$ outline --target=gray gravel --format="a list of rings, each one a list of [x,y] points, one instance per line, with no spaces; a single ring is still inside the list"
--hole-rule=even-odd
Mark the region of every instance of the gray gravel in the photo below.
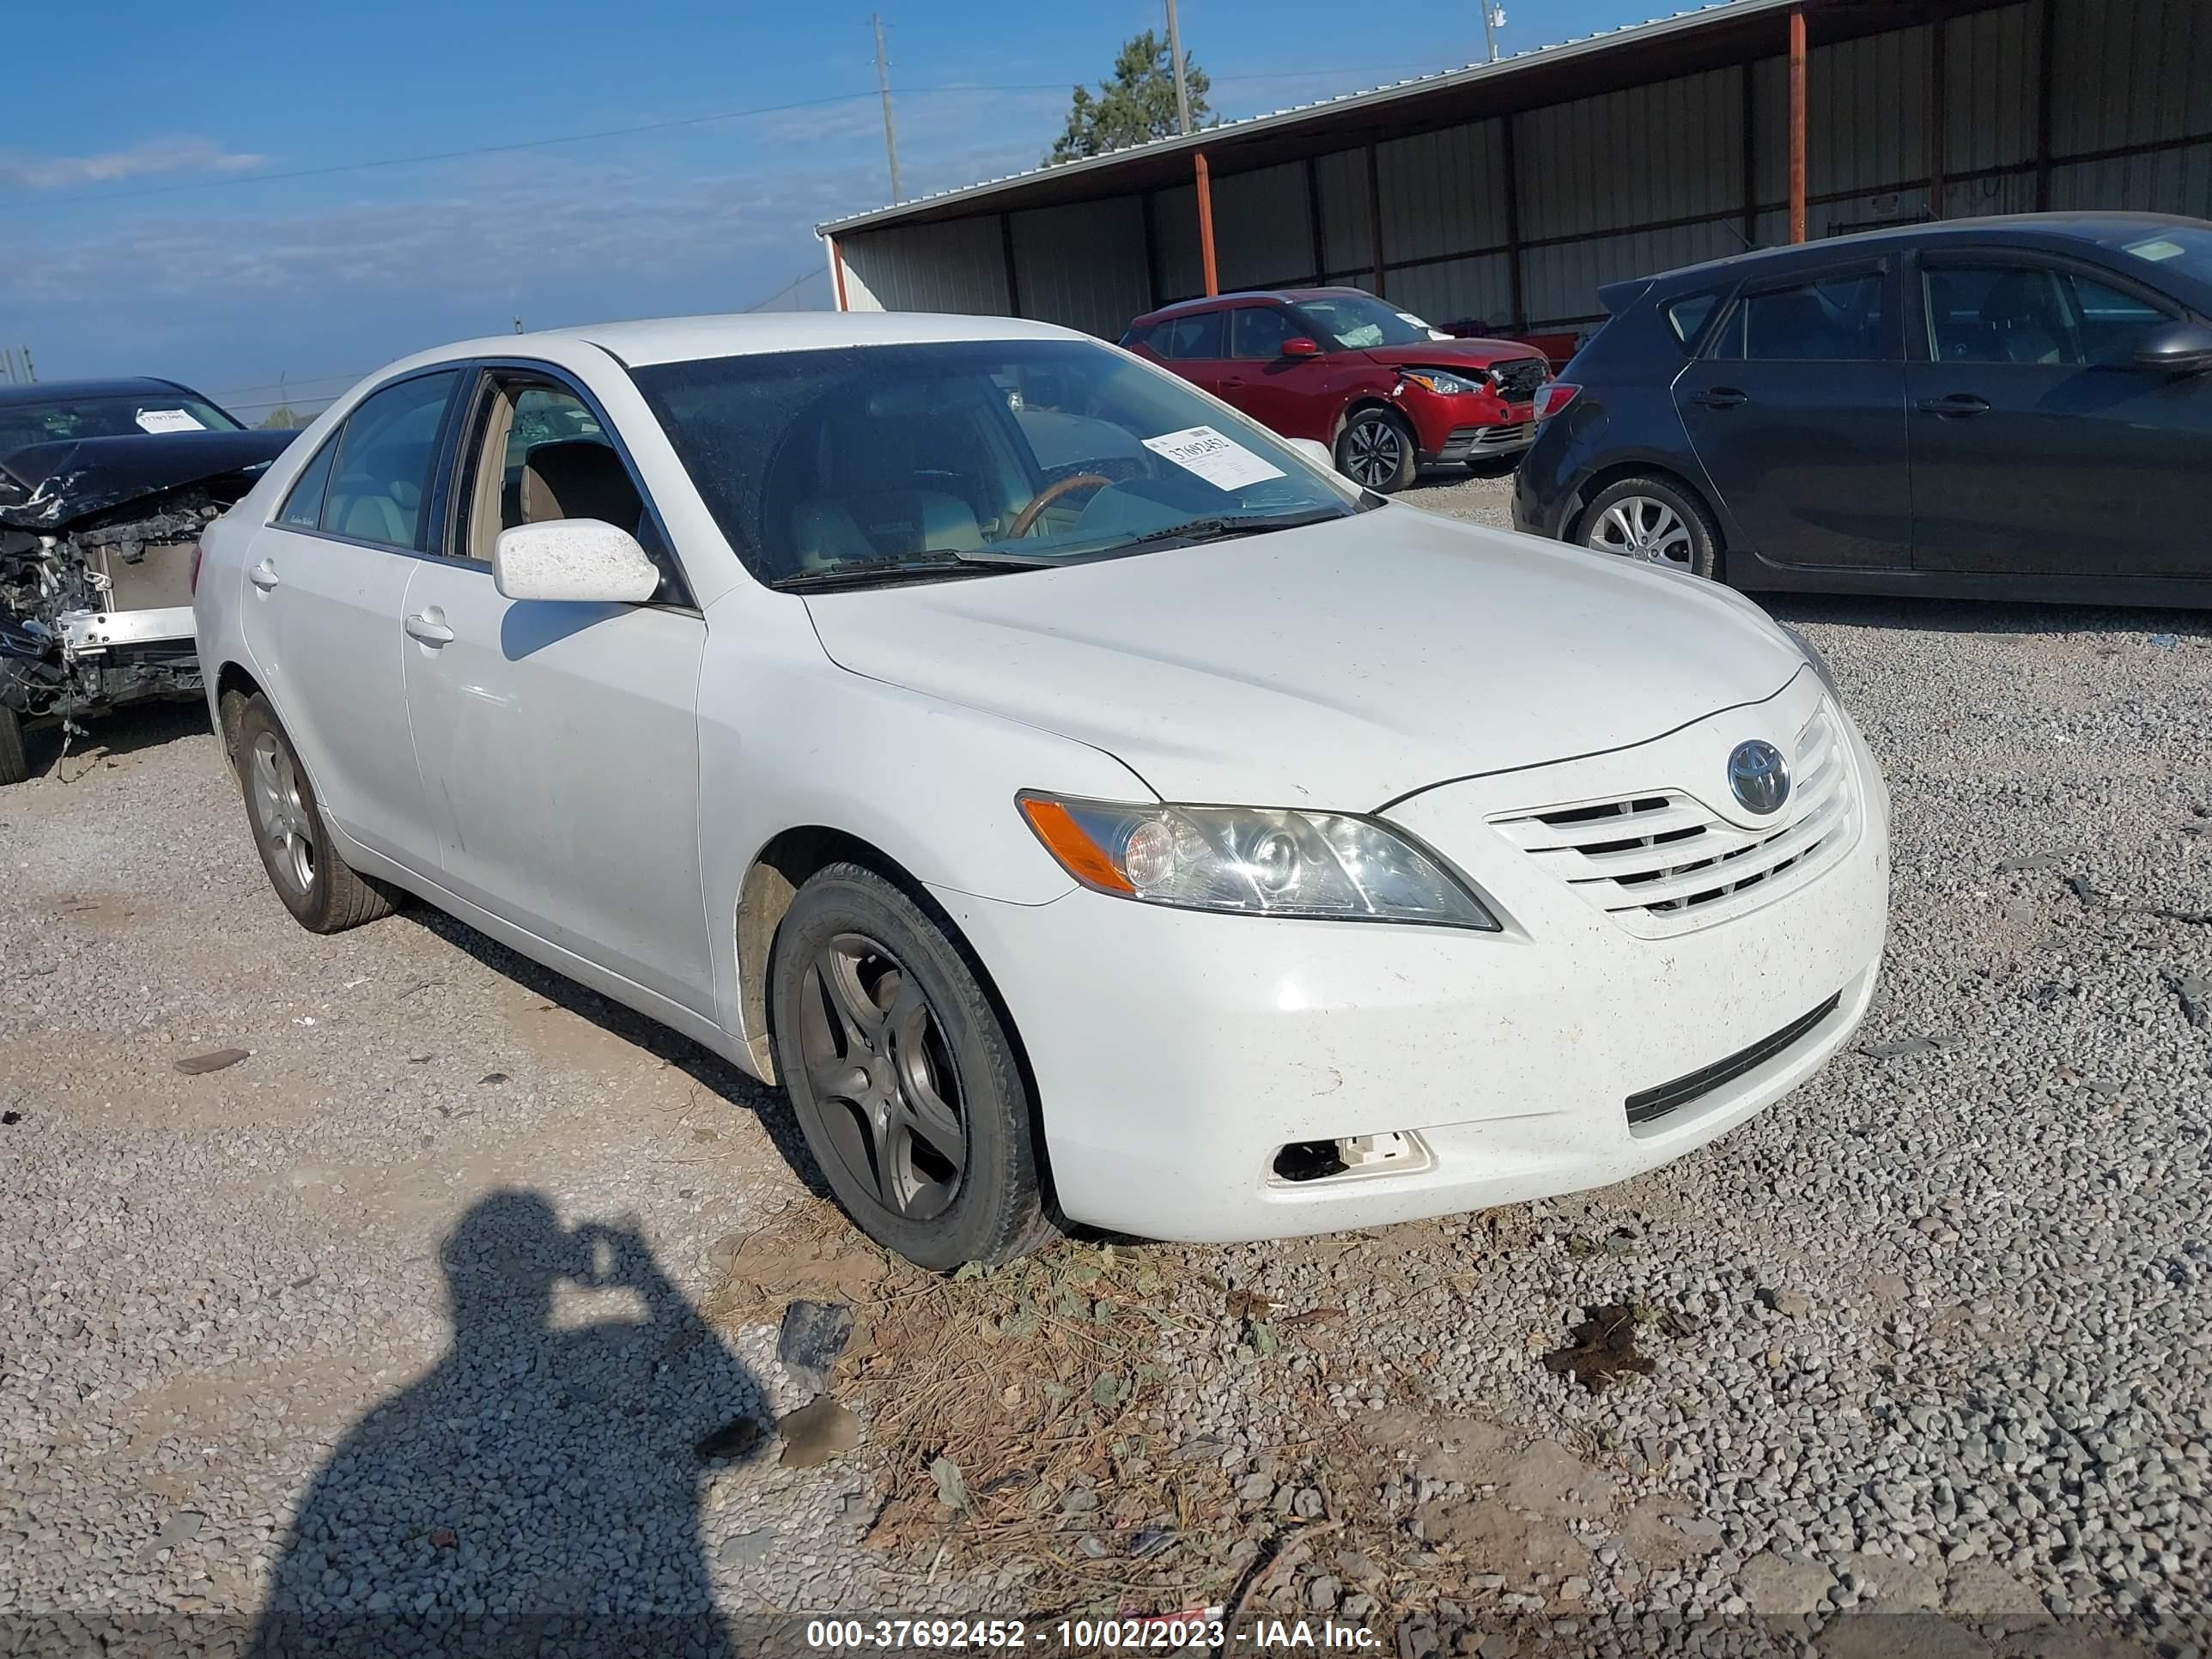
[[[1354,1489],[1387,1535],[1345,1533],[1285,1583],[1271,1606],[1361,1618],[1389,1592],[1373,1560],[1407,1547],[1449,1563],[1460,1589],[1400,1626],[1400,1651],[1461,1651],[1501,1619],[1557,1652],[1702,1644],[1712,1650],[2097,1652],[2121,1632],[2175,1653],[2212,1647],[2212,1375],[2206,1150],[2212,1071],[2212,631],[2200,615],[1805,599],[1773,605],[1827,654],[1889,775],[1897,812],[1892,950],[1863,1048],[1704,1153],[1606,1193],[1369,1236],[1175,1254],[1177,1263],[1342,1321],[1261,1353],[1238,1322],[1165,1356],[1176,1392],[1159,1437],[1221,1462],[1244,1505],[1277,1527]],[[702,1619],[857,1607],[1020,1613],[1018,1590],[963,1569],[921,1583],[860,1546],[874,1498],[854,1458],[788,1469],[768,1449],[702,1464],[694,1443],[738,1418],[793,1411],[812,1391],[780,1365],[774,1324],[716,1332],[701,1319],[718,1243],[803,1195],[783,1114],[725,1067],[420,909],[328,942],[300,933],[270,895],[196,710],[154,710],[109,723],[95,750],[0,799],[0,1653],[56,1612],[380,1620],[431,1649],[475,1647],[503,1615]],[[1539,1364],[1589,1308],[1639,1304],[1651,1372],[1594,1395]],[[1418,504],[1502,523],[1504,480],[1425,483]],[[1873,1648],[1847,1645],[1865,1610],[1906,1613]],[[175,1061],[234,1045],[247,1060],[191,1078]]]

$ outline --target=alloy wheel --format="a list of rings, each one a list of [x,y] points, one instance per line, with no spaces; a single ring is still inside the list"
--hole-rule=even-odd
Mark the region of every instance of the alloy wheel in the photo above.
[[[1694,545],[1690,529],[1680,514],[1668,503],[1652,497],[1630,495],[1608,506],[1591,528],[1588,545],[1595,550],[1685,572],[1693,570]]]
[[[272,732],[262,732],[252,747],[249,770],[258,829],[269,850],[270,868],[296,892],[304,896],[312,887],[315,878],[316,859],[312,814],[302,796],[298,775],[291,757]]]
[[[1370,416],[1356,422],[1348,433],[1346,445],[1346,470],[1355,481],[1372,489],[1395,479],[1404,461],[1404,439],[1395,422],[1379,416]]]
[[[858,933],[836,934],[805,967],[800,987],[799,1048],[831,1147],[851,1176],[892,1214],[924,1222],[943,1214],[958,1194],[966,1161],[968,1138],[960,1081],[941,1024],[912,974],[884,945]]]

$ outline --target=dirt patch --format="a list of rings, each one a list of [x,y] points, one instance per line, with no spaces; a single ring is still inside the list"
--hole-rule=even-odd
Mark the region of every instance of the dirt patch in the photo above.
[[[1586,1320],[1571,1328],[1569,1346],[1543,1356],[1546,1367],[1555,1373],[1573,1377],[1595,1394],[1631,1375],[1650,1375],[1656,1368],[1654,1361],[1637,1352],[1633,1345],[1638,1322],[1635,1308],[1624,1303],[1588,1309]]]

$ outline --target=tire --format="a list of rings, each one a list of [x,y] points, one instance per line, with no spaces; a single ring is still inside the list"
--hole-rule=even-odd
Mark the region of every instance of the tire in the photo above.
[[[1417,440],[1404,419],[1387,410],[1370,406],[1352,414],[1337,438],[1334,453],[1338,471],[1364,487],[1386,495],[1403,489],[1413,480],[1418,465]]]
[[[1581,515],[1575,538],[1584,547],[1709,580],[1720,579],[1719,534],[1712,517],[1695,495],[1674,481],[1659,476],[1640,475],[1618,480],[1595,497]]]
[[[933,1271],[1012,1260],[1050,1237],[1032,1127],[1033,1102],[1009,1033],[967,953],[939,921],[892,883],[856,864],[827,866],[804,883],[778,929],[770,964],[771,1010],[778,1070],[815,1160],[848,1216],[874,1240]]]
[[[29,777],[29,768],[21,716],[15,709],[0,705],[0,787],[22,783]]]
[[[265,696],[257,693],[248,699],[239,720],[235,767],[256,846],[277,896],[304,928],[321,935],[342,932],[391,914],[396,904],[389,890],[352,870],[332,848],[312,783]]]

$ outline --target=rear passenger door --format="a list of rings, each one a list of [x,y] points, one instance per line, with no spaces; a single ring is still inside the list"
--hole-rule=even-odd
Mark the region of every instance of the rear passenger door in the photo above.
[[[1771,564],[1836,568],[1897,568],[1908,565],[1911,543],[1904,365],[1893,263],[1855,262],[1746,287],[1674,386],[1674,399],[1691,442],[1733,523],[1730,542],[1745,544]]]
[[[636,473],[600,411],[579,383],[547,367],[488,367],[464,393],[447,535],[438,556],[421,561],[407,596],[404,685],[446,887],[459,898],[683,1006],[711,1017],[714,1005],[699,866],[697,689],[707,626],[690,599]],[[501,529],[560,519],[597,519],[634,532],[665,568],[661,592],[643,605],[507,599],[495,587],[490,556]]]
[[[2147,337],[2183,313],[2172,301],[2096,268],[2014,250],[1922,255],[1918,272],[1927,348],[1908,368],[1915,566],[1933,570],[2106,577],[2212,574],[2212,556],[2197,531],[2209,498],[2204,473],[2212,463],[2212,378],[2141,368],[2133,356]]]
[[[407,377],[379,389],[360,403],[296,480],[274,520],[257,532],[249,553],[242,630],[260,681],[308,770],[324,809],[340,830],[362,845],[428,875],[439,860],[412,745],[402,681],[405,592],[434,520],[434,461],[459,372],[445,369]]]

